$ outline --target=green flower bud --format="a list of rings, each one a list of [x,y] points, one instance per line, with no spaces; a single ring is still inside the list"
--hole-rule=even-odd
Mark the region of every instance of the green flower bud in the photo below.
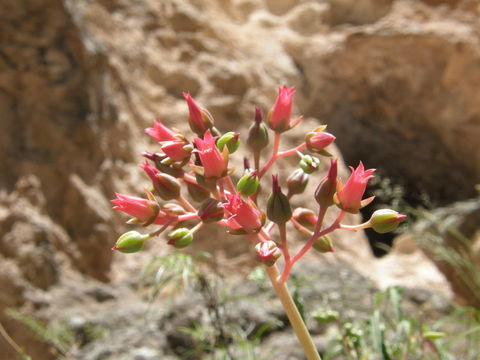
[[[259,179],[257,173],[257,171],[253,171],[247,170],[244,175],[240,178],[236,186],[237,190],[239,191],[242,196],[248,196],[252,195],[257,192],[259,185]]]
[[[296,169],[287,179],[288,196],[290,197],[291,196],[296,194],[300,194],[304,192],[308,183],[309,177],[302,169]]]
[[[311,174],[319,169],[320,159],[316,157],[309,155],[303,155],[299,163],[299,167],[307,174]]]
[[[164,200],[170,200],[178,198],[180,194],[181,185],[179,181],[174,177],[170,175],[161,173],[155,175],[156,179],[153,183],[156,194],[160,196]]]
[[[259,152],[267,146],[269,142],[269,135],[267,127],[262,123],[262,114],[261,109],[257,107],[255,115],[255,121],[249,129],[247,141],[248,146],[255,152]]]
[[[407,215],[400,214],[394,210],[388,209],[382,209],[374,212],[371,217],[369,221],[370,226],[375,232],[380,233],[385,233],[390,232],[396,229],[401,221],[405,219]]]
[[[304,227],[312,231],[313,231],[315,227],[318,220],[317,216],[312,210],[304,208],[296,208],[293,213],[293,217],[296,221],[297,222]]]
[[[217,140],[216,145],[221,153],[226,145],[230,154],[233,154],[238,148],[240,144],[239,133],[232,132],[228,132],[223,135]]]
[[[280,187],[278,183],[278,176],[274,175],[272,176],[273,180],[272,193],[269,197],[267,201],[267,215],[268,219],[277,224],[282,223],[286,223],[290,219],[292,215],[292,210],[288,198],[282,192]]]
[[[204,223],[211,223],[219,221],[224,218],[224,209],[221,203],[215,199],[211,198],[207,198],[201,205],[198,211],[198,215]]]
[[[327,235],[323,236],[319,237],[321,238],[316,239],[313,245],[314,249],[321,253],[334,252],[334,250],[331,238]]]
[[[168,234],[168,239],[169,239],[167,243],[174,246],[174,247],[179,249],[187,247],[193,240],[193,236],[191,232],[188,228],[178,228]]]
[[[125,233],[118,238],[114,247],[112,247],[112,250],[117,250],[123,253],[134,253],[142,250],[145,241],[149,239],[151,235],[143,235],[136,231],[130,231]]]
[[[209,198],[211,192],[204,187],[196,183],[191,182],[189,181],[185,181],[185,182],[187,186],[187,190],[192,199],[197,202],[201,202]]]

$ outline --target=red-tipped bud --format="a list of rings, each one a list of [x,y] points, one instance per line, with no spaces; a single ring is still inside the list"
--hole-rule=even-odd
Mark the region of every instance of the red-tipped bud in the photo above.
[[[287,197],[291,197],[293,195],[300,194],[304,192],[307,186],[309,178],[309,175],[305,173],[302,169],[296,169],[287,179],[287,186],[288,192]]]
[[[307,133],[305,137],[305,142],[309,150],[313,152],[320,153],[326,155],[331,155],[327,153],[324,153],[324,149],[333,142],[336,138],[335,136],[322,130],[326,127],[320,127],[313,131]]]
[[[293,213],[293,217],[296,221],[298,223],[304,227],[312,231],[315,227],[318,220],[317,216],[312,210],[304,208],[296,208]]]
[[[268,125],[271,129],[277,133],[281,133],[288,130],[292,127],[291,124],[291,119],[292,105],[294,92],[294,88],[289,88],[286,86],[282,86],[284,87],[279,88],[277,97],[274,105],[270,111],[267,116],[267,121]]]
[[[152,182],[155,193],[160,196],[164,200],[169,200],[178,198],[180,194],[180,190],[181,186],[179,181],[174,177],[170,175],[162,173],[159,170],[152,166],[147,162],[146,162],[139,166],[147,173],[150,178]]]
[[[262,114],[261,109],[257,107],[255,114],[255,122],[251,126],[248,133],[247,144],[253,151],[258,153],[266,147],[268,146],[269,141],[269,137],[268,130],[262,122]]]
[[[213,198],[209,198],[204,201],[200,206],[198,211],[198,215],[204,223],[211,223],[219,221],[224,218],[224,210],[223,206],[220,202]]]
[[[187,247],[193,240],[193,235],[189,229],[187,228],[179,228],[169,233],[167,237],[169,239],[167,243],[174,246],[174,247],[179,249]]]
[[[143,249],[144,244],[150,237],[149,235],[145,235],[141,234],[136,231],[130,231],[125,233],[118,238],[114,247],[112,247],[112,250],[116,250],[125,253],[134,253],[139,251]]]
[[[263,119],[263,115],[262,111],[260,107],[255,107],[255,115],[254,120],[257,125],[259,125],[261,124]]]
[[[291,218],[292,214],[292,210],[288,198],[282,192],[278,182],[278,176],[274,175],[272,177],[272,192],[267,201],[267,218],[273,222],[278,224],[282,224],[287,222]]]
[[[181,168],[182,164],[178,166],[174,163],[172,164],[169,157],[158,153],[142,152],[142,156],[154,162],[156,167],[160,172],[168,174],[177,178],[180,178],[184,176],[184,170]]]
[[[253,171],[247,170],[244,175],[240,178],[236,186],[237,190],[239,191],[242,196],[248,196],[252,195],[257,192],[259,185],[259,180],[258,176],[257,171]]]
[[[216,143],[217,147],[221,153],[222,152],[223,152],[224,147],[227,146],[229,154],[233,154],[239,147],[240,144],[239,133],[231,132],[227,132],[218,139]]]
[[[323,236],[319,237],[321,238],[316,239],[313,245],[314,249],[321,253],[334,252],[334,250],[331,238],[327,235]]]
[[[321,207],[326,208],[334,204],[334,196],[336,191],[337,183],[337,160],[332,159],[330,165],[329,171],[327,175],[321,182],[317,188],[314,195],[317,202]]]
[[[273,241],[262,242],[258,243],[255,247],[257,254],[258,259],[266,266],[273,266],[278,259],[281,255],[281,251]]]
[[[382,209],[374,212],[371,217],[369,221],[370,227],[376,232],[381,234],[393,231],[398,227],[399,223],[405,219],[406,215],[402,214],[390,209]]]
[[[198,106],[192,97],[187,93],[182,93],[187,103],[189,110],[189,116],[188,120],[191,130],[197,134],[198,136],[202,137],[207,130],[212,128],[214,123],[213,118],[208,111]]]
[[[375,176],[372,175],[376,169],[363,170],[365,169],[361,161],[357,168],[350,167],[352,173],[344,186],[338,186],[337,192],[334,200],[339,207],[345,211],[352,213],[356,213],[363,207],[367,205],[372,201],[374,197],[372,197],[362,200],[368,181]]]
[[[318,158],[310,155],[303,155],[302,153],[301,159],[299,163],[299,167],[307,174],[311,174],[315,172],[319,169],[320,161]]]

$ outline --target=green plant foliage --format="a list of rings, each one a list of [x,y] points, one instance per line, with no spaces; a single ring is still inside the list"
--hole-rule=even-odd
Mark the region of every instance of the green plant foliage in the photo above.
[[[338,322],[334,338],[328,347],[324,359],[331,359],[342,358],[364,360],[383,360],[408,359],[431,360],[435,359],[446,360],[476,360],[480,351],[480,312],[476,309],[465,307],[458,307],[452,313],[433,324],[427,325],[417,318],[406,315],[402,310],[402,293],[400,288],[393,287],[377,294],[374,311],[366,321],[360,323]]]
[[[154,301],[164,289],[170,293],[174,293],[179,291],[186,287],[190,287],[195,280],[200,272],[200,267],[210,258],[210,254],[206,252],[201,252],[195,255],[190,255],[185,253],[176,252],[163,256],[154,258],[145,266],[140,275],[140,287],[149,291],[149,300]]]
[[[4,312],[12,318],[20,322],[29,328],[41,340],[52,345],[63,354],[68,353],[69,349],[74,345],[75,339],[73,330],[64,322],[56,322],[46,325],[39,321],[29,316],[23,314],[13,309],[8,309]]]

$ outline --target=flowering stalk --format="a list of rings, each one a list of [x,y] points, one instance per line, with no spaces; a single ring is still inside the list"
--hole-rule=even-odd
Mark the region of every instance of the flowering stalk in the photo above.
[[[371,228],[380,233],[394,230],[406,216],[389,209],[376,210],[369,221],[358,225],[347,225],[341,223],[346,213],[356,213],[374,199],[363,199],[368,180],[373,177],[374,169],[365,169],[362,162],[354,169],[344,185],[337,177],[337,160],[331,160],[329,170],[318,186],[313,197],[319,206],[316,211],[303,208],[291,209],[290,198],[304,192],[310,175],[319,170],[321,160],[314,155],[332,157],[326,148],[334,142],[335,136],[324,131],[327,126],[321,126],[307,133],[303,142],[292,148],[280,152],[281,135],[301,122],[302,117],[291,118],[294,89],[285,86],[280,88],[275,102],[264,123],[261,109],[256,108],[254,122],[249,129],[246,142],[252,153],[254,168],[250,167],[248,158],[244,160],[245,171],[234,182],[231,177],[235,169],[229,168],[229,161],[240,145],[240,134],[231,131],[221,134],[214,126],[214,119],[207,110],[199,106],[188,93],[184,94],[188,109],[188,122],[191,130],[197,135],[190,140],[183,134],[166,126],[158,119],[144,131],[158,143],[158,153],[143,152],[143,156],[148,160],[140,166],[151,181],[151,188],[146,190],[146,198],[120,194],[113,200],[114,208],[134,217],[127,222],[144,226],[157,225],[157,229],[146,234],[135,231],[128,232],[119,237],[113,249],[125,253],[132,253],[143,250],[145,242],[166,232],[167,244],[179,249],[189,246],[194,240],[195,234],[205,224],[215,224],[225,227],[230,235],[242,235],[251,239],[259,260],[264,266],[274,289],[309,360],[318,360],[320,357],[287,287],[287,281],[296,262],[312,249],[322,253],[335,251],[329,234],[337,230],[356,230]],[[278,176],[272,175],[272,189],[266,204],[262,204],[256,199],[261,187],[261,181],[277,160],[292,155],[298,155],[300,159],[298,167],[286,180],[286,195],[282,190]],[[299,251],[291,256],[286,232],[290,222],[300,233],[308,237]],[[269,144],[269,131],[273,132],[272,153],[262,168],[259,157]],[[337,206],[340,210],[335,221],[324,228],[324,220],[328,210]],[[278,238],[272,235],[274,227],[278,227]],[[187,189],[188,197],[182,195],[181,186]],[[185,227],[185,220],[196,223],[190,227]],[[282,272],[278,267],[277,262],[283,262]],[[314,154],[303,154],[303,150]]]

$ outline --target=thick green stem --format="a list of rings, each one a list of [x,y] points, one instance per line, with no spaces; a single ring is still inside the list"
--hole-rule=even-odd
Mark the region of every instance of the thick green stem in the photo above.
[[[286,284],[278,282],[279,273],[277,266],[264,266],[269,276],[271,282],[283,306],[284,310],[297,337],[301,344],[305,354],[308,360],[321,360],[321,358],[317,351],[309,332],[295,304]]]

